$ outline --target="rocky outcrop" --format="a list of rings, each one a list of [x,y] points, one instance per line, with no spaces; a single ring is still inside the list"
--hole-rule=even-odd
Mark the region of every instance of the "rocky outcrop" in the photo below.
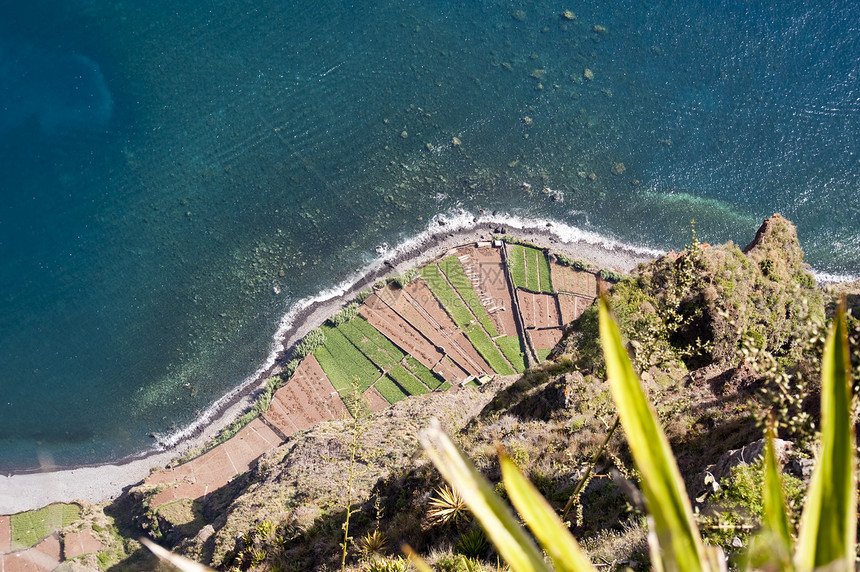
[[[788,357],[794,350],[792,340],[808,321],[824,319],[824,308],[821,293],[804,263],[795,227],[780,215],[776,214],[764,221],[752,242],[742,251],[732,242],[714,248],[694,241],[684,252],[665,256],[639,267],[630,278],[614,286],[610,293],[612,305],[623,332],[636,350],[634,359],[641,370],[679,360],[692,370],[714,364],[729,368],[737,363],[739,350],[746,345],[765,350],[778,357]],[[603,363],[596,344],[596,310],[584,315],[579,324],[579,354],[581,363]]]

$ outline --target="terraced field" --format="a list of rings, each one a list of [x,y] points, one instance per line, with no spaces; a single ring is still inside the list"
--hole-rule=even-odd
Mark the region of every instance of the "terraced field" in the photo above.
[[[320,344],[300,362],[290,379],[271,396],[269,408],[221,445],[179,467],[154,472],[147,481],[155,485],[173,484],[153,498],[153,508],[184,498],[198,498],[222,486],[249,468],[254,460],[292,434],[324,420],[348,416],[361,403],[376,412],[407,397],[437,391],[458,390],[465,386],[480,387],[484,375],[508,375],[520,372],[546,358],[563,333],[563,326],[582,312],[597,296],[598,280],[595,274],[550,262],[545,251],[521,244],[488,246],[481,244],[457,248],[421,269],[419,276],[401,287],[392,283],[368,295],[350,319],[328,321],[311,339]],[[358,391],[362,400],[352,399]]]
[[[495,372],[504,375],[518,373],[491,338],[500,336],[471,285],[456,257],[450,256],[442,260],[438,265],[431,263],[423,269],[422,276],[429,288],[450,314],[455,323],[466,335],[468,339]],[[475,301],[475,306],[469,305],[471,300]]]
[[[515,288],[525,289],[537,293],[554,293],[552,278],[549,261],[544,251],[536,248],[519,244],[509,245],[510,252],[509,265]]]
[[[335,327],[328,325],[322,327],[325,337],[325,344],[316,350],[315,355],[338,393],[343,397],[353,392],[365,393],[373,386],[391,405],[410,395],[422,395],[439,387],[445,381],[393,343],[363,317],[358,316]],[[372,396],[364,401],[373,402]]]

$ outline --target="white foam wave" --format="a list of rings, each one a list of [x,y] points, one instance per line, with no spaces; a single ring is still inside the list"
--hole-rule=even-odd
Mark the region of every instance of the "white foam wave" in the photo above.
[[[451,216],[446,226],[464,230],[479,224],[491,224],[514,228],[521,231],[534,230],[551,234],[566,244],[582,242],[610,250],[623,250],[645,256],[660,256],[666,252],[662,250],[623,242],[552,219],[540,219],[505,213],[498,215],[488,215],[484,214],[476,216],[463,210]],[[437,215],[437,219],[446,215]]]
[[[813,268],[813,276],[815,277],[816,281],[822,284],[830,284],[846,282],[852,282],[860,280],[860,277],[855,275],[841,274],[837,274],[815,271]]]

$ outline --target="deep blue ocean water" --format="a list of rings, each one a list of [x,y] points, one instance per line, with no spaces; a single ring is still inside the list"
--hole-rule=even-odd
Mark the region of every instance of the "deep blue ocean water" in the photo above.
[[[685,247],[693,218],[699,238],[711,242],[750,241],[762,218],[779,211],[797,224],[807,261],[820,273],[860,276],[860,4],[847,0],[772,2],[721,1],[508,2],[439,0],[343,2],[320,0],[186,3],[34,0],[26,3],[3,2],[0,40],[0,471],[112,461],[152,448],[151,433],[166,435],[182,428],[266,361],[280,317],[299,301],[340,282],[373,260],[377,243],[397,244],[427,229],[439,213],[487,211],[566,223],[632,245],[661,249]]]

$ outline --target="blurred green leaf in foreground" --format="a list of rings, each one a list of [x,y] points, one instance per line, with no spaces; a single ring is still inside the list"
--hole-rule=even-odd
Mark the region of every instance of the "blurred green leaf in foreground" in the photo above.
[[[845,304],[843,300],[827,339],[822,360],[821,377],[821,448],[806,497],[797,540],[794,546],[773,448],[775,430],[771,422],[767,432],[763,500],[765,507],[764,519],[745,563],[749,569],[805,572],[813,570],[853,570],[856,550],[856,458],[850,407],[852,400]],[[600,334],[612,393],[634,460],[641,476],[641,485],[646,500],[652,568],[658,571],[715,571],[727,569],[721,549],[703,544],[681,476],[666,437],[632,367],[618,327],[605,300],[599,300]],[[503,452],[499,454],[504,486],[512,503],[549,558],[549,563],[520,525],[508,506],[495,494],[491,485],[459,451],[436,422],[421,435],[422,444],[436,467],[460,495],[483,526],[498,551],[514,572],[557,570],[573,572],[595,569],[553,509]]]

